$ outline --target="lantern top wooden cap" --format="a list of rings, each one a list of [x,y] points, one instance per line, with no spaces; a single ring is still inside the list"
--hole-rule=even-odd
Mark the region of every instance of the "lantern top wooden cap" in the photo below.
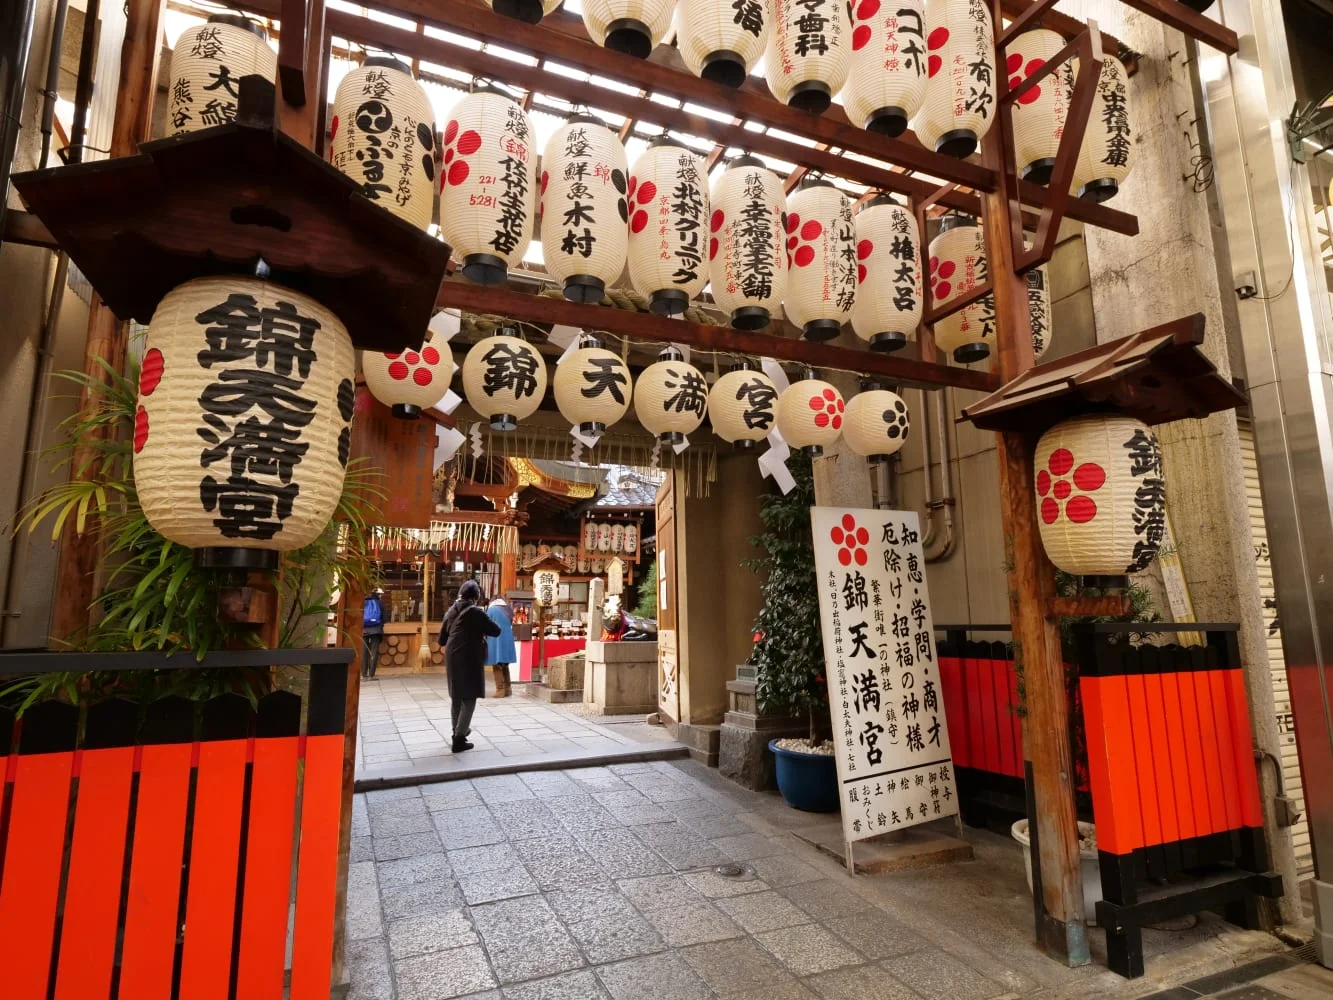
[[[206,24],[224,24],[250,31],[263,40],[268,41],[268,33],[265,27],[257,21],[238,13],[213,13],[206,18]]]
[[[1246,395],[1234,384],[1218,374],[1212,362],[1198,349],[1204,340],[1205,316],[1197,313],[1105,344],[1036,366],[963,411],[959,420],[969,420],[979,429],[1001,431],[1042,431],[1065,419],[1091,413],[1120,413],[1153,425],[1186,418],[1199,418],[1246,403]]]

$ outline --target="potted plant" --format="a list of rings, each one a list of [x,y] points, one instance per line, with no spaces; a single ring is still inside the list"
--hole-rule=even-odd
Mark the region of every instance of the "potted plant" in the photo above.
[[[779,738],[768,743],[776,759],[776,777],[780,792],[789,806],[811,812],[834,812],[839,808],[835,761],[831,740],[821,739],[828,726],[828,698],[810,515],[815,500],[810,458],[795,455],[788,464],[797,486],[789,493],[771,492],[762,499],[760,515],[765,531],[749,540],[761,553],[745,565],[762,576],[763,603],[754,627],[755,641],[748,663],[756,667],[756,695],[760,711],[808,719],[808,738]]]

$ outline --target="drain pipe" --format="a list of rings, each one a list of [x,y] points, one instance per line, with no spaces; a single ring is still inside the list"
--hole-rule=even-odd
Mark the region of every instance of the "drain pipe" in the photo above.
[[[58,97],[59,79],[63,42],[68,10],[68,0],[58,0],[53,19],[47,65],[46,86],[43,94],[44,102],[41,126],[42,138],[42,147],[38,167],[45,168],[50,150],[53,124]]]
[[[951,554],[955,546],[953,475],[947,421],[949,410],[947,403],[947,386],[930,393],[936,414],[936,426],[941,463],[941,495],[937,500],[933,494],[932,477],[933,465],[930,446],[930,403],[926,398],[926,390],[922,390],[922,412],[925,425],[923,440],[923,456],[925,461],[926,503],[927,524],[923,540],[924,558],[927,563],[943,560]]]

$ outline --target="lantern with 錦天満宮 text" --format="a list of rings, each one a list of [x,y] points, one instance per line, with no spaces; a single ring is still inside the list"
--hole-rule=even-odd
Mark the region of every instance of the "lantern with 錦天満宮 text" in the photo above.
[[[237,114],[241,77],[259,75],[272,82],[276,75],[276,55],[267,43],[267,32],[261,24],[239,14],[219,13],[209,15],[205,23],[187,28],[180,34],[173,50],[168,75],[167,125],[169,134],[177,135],[232,122]]]
[[[822,455],[823,448],[836,442],[844,425],[845,403],[838,390],[812,373],[805,378],[792,383],[779,397],[777,413],[777,428],[787,444],[812,457]]]
[[[914,338],[922,317],[923,299],[919,236],[914,215],[884,193],[863,204],[855,219],[857,270],[857,292],[851,316],[852,329],[874,352],[895,352]]]
[[[448,391],[454,368],[451,352],[443,338],[429,331],[425,341],[413,349],[384,353],[368,351],[362,353],[362,367],[367,387],[375,398],[390,407],[394,416],[403,419],[416,419],[422,410],[435,406]]]
[[[778,391],[769,376],[748,362],[743,362],[717,379],[709,393],[708,406],[709,418],[715,434],[738,450],[752,450],[758,441],[768,436],[775,426]]]
[[[779,306],[786,292],[787,269],[785,239],[786,199],[781,180],[758,159],[749,155],[736,158],[722,173],[713,188],[711,202],[709,252],[711,286],[715,304],[728,314],[732,327],[749,330],[768,327],[773,311]]]
[[[708,386],[703,374],[686,362],[679,348],[668,347],[659,354],[660,360],[643,370],[636,382],[634,397],[635,412],[640,424],[663,444],[680,445],[703,421],[707,410]]]
[[[819,179],[804,182],[789,199],[785,228],[787,235],[788,273],[784,308],[788,319],[801,329],[806,340],[825,341],[836,338],[852,311],[857,288],[856,246],[851,203],[830,181]]]
[[[520,421],[535,413],[544,398],[547,386],[547,372],[545,362],[536,348],[516,336],[513,327],[501,327],[494,336],[485,338],[472,346],[465,358],[462,371],[464,392],[470,406],[480,415],[488,419],[493,429],[504,431],[516,429]]]

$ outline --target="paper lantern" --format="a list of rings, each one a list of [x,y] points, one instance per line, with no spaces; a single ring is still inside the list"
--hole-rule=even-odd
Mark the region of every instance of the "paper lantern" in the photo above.
[[[260,24],[238,14],[210,14],[204,24],[187,28],[180,34],[172,54],[169,72],[169,99],[167,115],[169,134],[176,135],[233,122],[237,112],[240,78],[256,74],[272,81],[276,75],[276,55],[267,43],[267,32]]]
[[[906,403],[895,393],[886,389],[872,388],[860,392],[847,401],[842,432],[844,440],[852,451],[876,462],[884,462],[901,449],[910,432],[910,417]]]
[[[922,317],[923,295],[918,231],[914,215],[885,195],[879,195],[863,205],[855,218],[855,230],[858,284],[851,320],[853,331],[875,351],[886,352],[897,351],[914,337]]]
[[[350,448],[354,397],[355,354],[345,327],[330,311],[303,294],[252,277],[214,277],[192,280],[168,292],[156,309],[146,336],[133,438],[135,479],[143,512],[155,529],[173,542],[203,551],[196,556],[202,565],[269,568],[276,565],[276,552],[297,549],[313,542],[327,525],[340,496]]]
[[[493,429],[507,431],[517,428],[520,421],[532,415],[539,407],[545,395],[547,384],[546,364],[536,348],[514,335],[512,328],[502,327],[498,335],[485,338],[472,346],[465,359],[462,372],[464,391],[470,407],[488,420]]]
[[[529,119],[519,104],[499,91],[487,88],[468,95],[456,104],[444,129],[439,212],[441,238],[450,245],[465,277],[483,284],[504,284],[509,267],[521,261],[529,245],[535,223],[536,179],[535,175],[536,153]]]
[[[582,537],[583,539],[583,547],[585,551],[590,551],[595,548],[596,540],[597,526],[595,522],[591,521],[585,521],[583,525]]]
[[[707,249],[708,242],[709,194],[703,160],[681,143],[665,136],[654,139],[632,168],[628,185],[628,258],[630,278],[635,289],[649,298],[649,307],[652,312],[670,315],[685,312],[690,300],[702,292],[708,280]]]
[[[563,284],[564,296],[574,302],[599,303],[607,285],[614,283],[625,269],[628,231],[627,172],[625,149],[615,133],[598,119],[587,115],[575,115],[553,133],[545,148],[541,181],[543,211],[542,230],[543,261],[548,272]]]
[[[1112,198],[1131,171],[1134,161],[1133,122],[1129,103],[1127,74],[1119,60],[1108,55],[1104,58],[1083,140],[1073,174],[1071,189],[1080,198],[1096,202],[1102,202]]]
[[[611,543],[611,530],[609,522],[602,522],[597,525],[597,542],[596,547],[598,551],[609,551]]]
[[[360,184],[362,192],[369,199],[423,230],[430,226],[434,207],[435,147],[434,111],[427,93],[411,75],[408,66],[390,57],[368,57],[360,67],[347,74],[336,89],[331,126],[331,164]]]
[[[927,59],[924,0],[858,0],[852,4],[852,33],[847,82],[842,93],[842,102],[851,121],[866,130],[895,137],[900,136],[923,103],[927,79]]]
[[[994,39],[990,9],[985,0],[926,0],[927,80],[923,105],[913,121],[913,128],[921,144],[945,155],[961,158],[971,155],[994,121],[996,106]]]
[[[670,28],[676,0],[581,0],[582,16],[590,38],[598,45],[641,59],[647,58],[655,46],[661,42]]]
[[[362,358],[362,367],[367,387],[375,398],[391,408],[394,416],[405,419],[417,419],[421,410],[435,406],[448,391],[454,370],[452,355],[446,343],[429,331],[425,340],[416,350],[387,353],[364,351]]]
[[[1039,360],[1047,352],[1053,338],[1052,308],[1047,267],[1045,264],[1027,271],[1026,276],[1030,321],[1033,343],[1034,359]]]
[[[1035,458],[1038,523],[1043,546],[1057,568],[1075,575],[1119,577],[1146,569],[1159,550],[1165,531],[1165,488],[1159,444],[1151,428],[1136,419],[1116,414],[1096,414],[1066,420],[1049,429],[1038,441]]]
[[[559,593],[560,575],[558,571],[551,569],[544,569],[534,572],[533,582],[534,602],[537,606],[550,607],[556,605],[559,601]]]
[[[624,529],[624,524],[617,522],[612,525],[611,532],[611,551],[617,552],[621,551],[623,547]]]
[[[931,292],[933,304],[940,306],[970,291],[987,278],[987,266],[982,229],[968,217],[947,215],[942,221],[939,233],[929,247]],[[995,327],[994,296],[987,296],[945,317],[934,324],[933,331],[936,346],[949,353],[958,363],[970,363],[982,360],[989,355]]]
[[[629,369],[618,355],[597,346],[584,346],[573,351],[557,366],[554,378],[554,395],[560,413],[582,433],[590,435],[601,433],[624,416],[631,403],[633,387]]]
[[[823,447],[831,445],[838,439],[844,424],[845,404],[842,397],[832,385],[811,376],[791,384],[779,397],[777,412],[777,426],[784,440],[791,446],[810,456],[822,455]]]
[[[768,436],[774,427],[778,394],[776,387],[768,376],[746,363],[717,378],[709,394],[708,407],[711,424],[716,435],[739,450],[754,449],[755,443]]]
[[[676,45],[687,68],[696,76],[734,88],[739,88],[764,53],[772,28],[772,16],[769,4],[762,0],[733,0],[727,3],[716,0],[679,0],[676,13]]]
[[[765,74],[770,90],[779,101],[814,114],[822,114],[830,105],[832,96],[840,91],[847,77],[851,40],[851,30],[847,0],[772,0],[773,27],[768,39],[765,63]]]
[[[629,554],[633,554],[637,552],[638,546],[638,525],[631,523],[626,524],[622,545],[622,551]]]
[[[538,24],[545,15],[552,13],[560,6],[563,0],[486,0],[487,4],[498,14],[509,17],[531,24]]]
[[[684,361],[683,353],[674,348],[666,348],[660,355],[661,360],[647,367],[640,375],[635,385],[634,404],[639,423],[663,444],[679,445],[702,423],[707,410],[708,386],[703,374]]]
[[[712,293],[716,305],[729,315],[733,328],[752,330],[766,327],[785,294],[787,273],[784,221],[786,213],[786,197],[781,181],[756,158],[745,155],[734,160],[716,182],[711,199],[709,256]]]
[[[1073,87],[1073,61],[1067,60],[1022,95],[1013,103],[1012,116],[1016,160],[1021,178],[1042,185],[1049,183],[1067,119]],[[1036,29],[1019,33],[1006,48],[1006,72],[1009,90],[1014,90],[1040,69],[1066,45],[1063,37],[1048,29]]]
[[[835,339],[852,312],[857,286],[856,246],[851,202],[828,181],[814,180],[802,184],[789,200],[786,221],[788,264],[787,286],[784,307],[788,320],[801,328],[805,339],[824,341]]]

